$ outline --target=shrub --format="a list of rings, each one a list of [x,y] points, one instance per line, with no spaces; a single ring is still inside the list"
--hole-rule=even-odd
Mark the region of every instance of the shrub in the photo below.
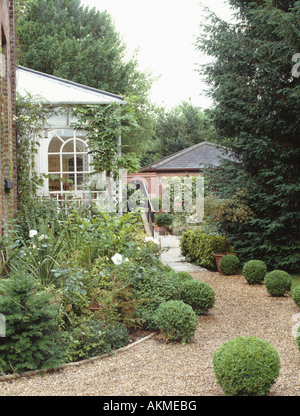
[[[215,303],[215,292],[213,288],[206,283],[195,280],[188,280],[182,283],[181,292],[181,300],[192,307],[197,315],[208,313],[206,312],[213,307]]]
[[[35,280],[28,276],[21,275],[6,279],[1,282],[0,311],[6,318],[6,337],[0,339],[0,371],[6,373],[18,373],[31,370],[55,368],[64,361],[63,344],[60,340],[61,335],[58,330],[56,321],[57,315],[57,304],[52,294],[48,291],[40,289]]]
[[[225,251],[225,240],[223,236],[212,234],[206,234],[198,230],[188,230],[182,233],[180,245],[181,249],[181,253],[190,261],[195,263],[205,268],[210,269],[217,270],[216,263],[214,256],[214,253],[223,252]],[[229,245],[228,251],[232,252],[234,251],[233,247]]]
[[[228,255],[223,256],[220,260],[219,266],[221,270],[222,271],[227,275],[231,275],[236,273],[238,270],[240,263],[238,258],[237,257],[237,256],[230,254],[226,254]]]
[[[188,273],[183,271],[181,272],[177,272],[176,274],[179,279],[183,282],[189,280],[193,280],[193,277]]]
[[[298,346],[299,352],[300,350],[300,326],[299,324],[297,331],[296,341]]]
[[[156,322],[154,318],[154,314],[161,303],[171,300],[179,300],[181,291],[181,282],[177,275],[173,270],[169,271],[165,269],[163,266],[155,268],[153,267],[144,269],[141,273],[140,277],[134,279],[132,283],[134,298],[138,300],[139,302],[135,310],[135,317],[143,322],[143,326],[147,329],[157,329]]]
[[[190,306],[179,300],[172,300],[167,302],[162,303],[158,308],[155,315],[155,320],[157,326],[163,334],[166,341],[176,341],[180,342],[184,345],[186,343],[190,341],[194,334],[197,326],[197,317],[191,306]]]
[[[292,292],[292,298],[295,304],[299,307],[300,307],[300,285],[299,285],[295,287]]]
[[[266,274],[264,281],[264,283],[269,294],[270,294],[275,297],[284,296],[285,292],[289,291],[291,287],[292,283],[292,281],[291,277],[287,272],[280,270],[275,270],[271,272]]]
[[[77,325],[65,334],[66,350],[67,361],[70,362],[81,360],[111,352],[113,349],[121,347],[129,342],[129,335],[127,329],[121,324],[108,325],[101,321],[96,319],[92,316],[88,316],[79,320]]]
[[[257,284],[261,283],[264,279],[267,272],[267,267],[265,263],[263,261],[259,260],[251,260],[246,263],[245,264],[243,268],[243,274],[245,278],[249,284]]]
[[[156,218],[156,224],[160,227],[165,227],[169,229],[172,226],[173,220],[174,219],[172,214],[168,213],[161,213],[163,214],[159,214]]]
[[[275,348],[266,341],[256,337],[249,336],[247,337],[238,337],[223,344],[213,355],[213,370],[216,376],[217,381],[227,396],[261,396],[267,394],[274,383],[279,374],[280,368],[280,358]]]

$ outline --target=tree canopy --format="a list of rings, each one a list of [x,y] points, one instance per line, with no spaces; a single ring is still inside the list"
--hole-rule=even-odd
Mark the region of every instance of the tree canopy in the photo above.
[[[200,50],[213,57],[214,61],[201,69],[211,87],[211,95],[215,102],[214,117],[216,127],[221,135],[235,140],[229,146],[240,162],[224,166],[214,176],[213,187],[225,196],[233,192],[237,187],[246,186],[249,191],[249,204],[256,215],[247,224],[232,226],[231,233],[232,242],[245,260],[256,258],[265,260],[269,266],[299,271],[300,267],[300,180],[300,124],[299,120],[300,100],[300,78],[292,77],[293,55],[300,52],[300,1],[265,0],[249,1],[228,0],[230,4],[236,9],[239,20],[235,23],[228,23],[211,13],[209,24],[205,25],[203,33],[198,39],[197,45]]]

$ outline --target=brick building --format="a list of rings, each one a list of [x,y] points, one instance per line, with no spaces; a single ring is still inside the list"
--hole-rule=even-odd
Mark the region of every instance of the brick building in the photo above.
[[[0,132],[1,146],[0,169],[0,234],[2,234],[4,228],[15,215],[17,207],[17,167],[15,115],[16,111],[16,73],[15,50],[14,0],[1,0],[0,5],[1,32],[1,69],[0,88],[1,98],[0,102],[1,110],[1,127]]]

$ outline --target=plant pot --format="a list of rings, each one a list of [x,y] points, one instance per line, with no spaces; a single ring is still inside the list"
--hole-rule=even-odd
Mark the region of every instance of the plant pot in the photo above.
[[[220,261],[223,256],[230,254],[231,255],[235,255],[235,256],[238,254],[234,253],[227,253],[223,252],[225,253],[215,253],[213,254],[215,258],[218,272],[222,274],[224,274],[224,272],[222,272],[219,266]]]

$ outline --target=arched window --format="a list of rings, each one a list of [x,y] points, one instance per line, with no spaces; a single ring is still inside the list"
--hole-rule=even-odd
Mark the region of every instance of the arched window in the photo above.
[[[49,186],[50,193],[73,192],[85,190],[88,179],[88,174],[90,171],[90,165],[87,144],[83,134],[72,129],[61,129],[54,133],[48,147],[48,160]]]

